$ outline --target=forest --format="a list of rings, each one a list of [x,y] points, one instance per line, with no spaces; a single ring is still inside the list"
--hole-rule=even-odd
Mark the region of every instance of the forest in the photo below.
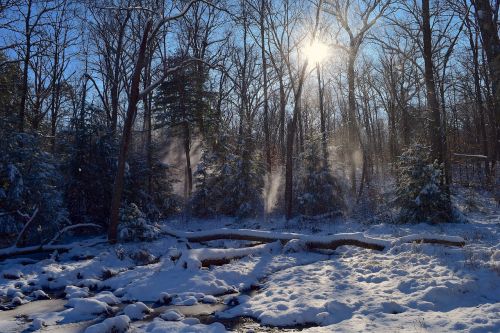
[[[0,0],[0,332],[236,332],[500,332],[500,0]]]

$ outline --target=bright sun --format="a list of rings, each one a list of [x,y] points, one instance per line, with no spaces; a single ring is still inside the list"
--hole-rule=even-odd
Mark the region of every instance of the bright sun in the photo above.
[[[315,41],[311,44],[308,44],[304,49],[304,54],[310,63],[316,64],[320,63],[324,61],[328,55],[328,47],[323,43],[319,41]]]

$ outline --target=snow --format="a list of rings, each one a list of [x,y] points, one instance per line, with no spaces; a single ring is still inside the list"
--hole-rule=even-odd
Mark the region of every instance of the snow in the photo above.
[[[124,309],[124,314],[128,316],[131,320],[142,320],[146,315],[147,314],[151,313],[152,311],[149,307],[142,302],[135,302],[137,303],[127,305]]]
[[[93,315],[104,313],[110,311],[110,307],[104,302],[94,299],[77,298],[73,298],[68,301],[66,306],[72,308],[70,309],[72,316],[77,317],[77,316],[86,317]]]
[[[185,318],[184,317],[184,316],[177,311],[175,310],[171,310],[161,314],[161,316],[160,317],[165,320],[168,321],[179,321]]]
[[[68,299],[86,297],[90,296],[89,295],[89,288],[87,287],[83,287],[83,288],[75,286],[70,285],[66,287],[64,291],[66,295],[65,297]]]
[[[216,308],[215,321],[247,315],[257,321],[254,331],[260,331],[259,325],[292,326],[305,323],[304,332],[415,331],[448,332],[462,331],[481,332],[500,332],[500,209],[486,196],[479,194],[477,198],[478,209],[466,209],[467,197],[461,194],[453,200],[464,217],[454,223],[433,225],[427,224],[396,225],[390,224],[366,224],[351,220],[335,223],[287,221],[281,219],[255,220],[234,220],[230,219],[181,221],[171,220],[163,230],[180,238],[165,235],[154,241],[141,243],[126,243],[118,245],[98,244],[91,247],[81,246],[43,260],[11,259],[0,262],[0,295],[4,306],[24,303],[13,310],[0,311],[0,332],[10,333],[35,329],[65,331],[65,325],[88,322],[87,332],[124,331],[130,324],[130,332],[224,332],[225,328],[219,323],[204,325],[183,309]],[[324,244],[347,239],[383,246],[382,252],[347,245],[323,252],[311,251],[311,244]],[[218,233],[233,235],[233,239],[206,240],[203,244],[186,240],[194,238],[211,237]],[[235,258],[220,266],[201,267],[202,261]],[[461,246],[420,243],[423,238],[449,243],[465,243]],[[150,311],[148,302],[163,304],[154,315],[144,316]],[[137,255],[141,251],[158,260],[140,262]],[[274,241],[267,244],[256,244],[251,236]],[[15,273],[6,278],[4,272]],[[40,300],[50,295],[51,300]],[[26,311],[32,305],[35,310]]]
[[[208,325],[199,324],[199,321],[189,320],[195,318],[188,318],[182,321],[165,321],[160,318],[155,318],[152,322],[136,329],[136,332],[153,333],[218,333],[222,333],[227,332],[223,325],[219,323],[215,323]]]
[[[127,331],[129,327],[130,323],[130,318],[125,315],[121,315],[114,317],[105,319],[103,322],[90,326],[85,330],[85,333],[123,333]]]
[[[121,302],[118,297],[115,296],[112,292],[108,291],[103,291],[92,297],[92,298],[105,303],[109,305],[115,305],[121,303]]]

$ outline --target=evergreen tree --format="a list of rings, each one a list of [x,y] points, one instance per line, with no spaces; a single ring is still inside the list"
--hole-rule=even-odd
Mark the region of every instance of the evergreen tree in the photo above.
[[[442,166],[435,161],[431,160],[429,147],[419,144],[414,144],[400,155],[397,167],[396,192],[396,201],[401,210],[400,217],[400,222],[441,222],[448,221],[451,216],[451,211],[449,197],[445,192],[442,182]]]
[[[29,134],[3,131],[0,145],[0,233],[12,233],[19,232],[27,220],[26,216],[34,216],[33,223],[27,232],[26,239],[22,240],[22,244],[36,244],[46,241],[64,224],[68,222],[68,214],[65,206],[63,190],[63,178],[58,165],[52,155],[42,150],[40,146],[40,141],[37,136]]]
[[[318,142],[311,141],[306,143],[305,152],[301,154],[300,159],[301,163],[296,176],[294,195],[296,201],[294,205],[297,209],[298,213],[309,216],[315,216],[333,212],[337,213],[341,213],[345,207],[344,199],[343,199],[341,187],[338,180],[331,172],[327,162],[322,157],[320,146]]]

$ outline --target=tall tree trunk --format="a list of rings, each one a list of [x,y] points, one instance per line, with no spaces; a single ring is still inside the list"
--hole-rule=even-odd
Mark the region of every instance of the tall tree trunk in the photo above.
[[[30,61],[31,51],[31,36],[32,30],[30,25],[32,6],[32,0],[28,0],[27,5],[27,11],[25,19],[25,30],[26,46],[26,50],[23,61],[23,78],[21,90],[21,97],[19,115],[19,119],[18,128],[19,132],[24,132],[25,118],[26,106],[28,94],[28,74]]]
[[[270,140],[269,127],[269,114],[268,93],[267,70],[267,64],[265,50],[265,34],[264,19],[266,12],[266,0],[261,0],[260,27],[261,53],[262,62],[263,80],[264,106],[264,132],[265,140],[266,162],[266,166],[267,172],[270,178],[272,169]]]
[[[493,127],[491,142],[493,143],[493,151],[490,152],[492,156],[491,160],[495,164],[500,154],[500,111],[499,107],[500,93],[500,39],[498,35],[497,15],[492,8],[489,0],[472,0],[475,7],[477,22],[478,20],[484,51],[485,51],[488,64],[490,80],[493,92],[493,105],[494,115],[491,120],[493,121],[492,127]],[[492,170],[495,170],[494,166],[492,166]]]
[[[438,98],[436,94],[436,88],[434,76],[434,70],[432,56],[432,34],[430,22],[430,11],[429,0],[422,0],[422,22],[423,44],[424,70],[424,77],[426,88],[427,106],[430,112],[430,124],[429,128],[431,140],[431,148],[432,158],[444,166],[446,156],[445,147],[442,139],[443,137],[443,128],[440,111]],[[445,179],[442,179],[445,192],[449,195],[448,187],[446,185]]]
[[[127,111],[123,131],[118,161],[118,165],[113,188],[110,216],[110,221],[108,231],[108,241],[111,243],[116,243],[117,239],[118,226],[119,222],[119,212],[121,204],[121,200],[123,192],[125,168],[131,137],[133,125],[137,111],[137,105],[140,99],[140,90],[141,73],[145,65],[147,47],[149,34],[152,28],[152,23],[149,19],[145,27],[139,48],[138,53],[137,61],[135,65],[131,80]]]
[[[316,67],[317,73],[318,88],[320,116],[320,123],[322,138],[322,148],[324,164],[324,167],[326,167],[328,162],[328,154],[327,139],[326,122],[326,118],[324,104],[324,89],[321,77],[321,65],[318,63]]]
[[[347,75],[348,79],[348,141],[349,139],[347,150],[350,160],[350,165],[351,189],[353,193],[356,193],[356,170],[355,153],[358,148],[357,131],[356,105],[355,94],[355,72],[354,68],[356,56],[357,51],[354,50],[355,46],[351,45],[351,48],[349,54]]]

